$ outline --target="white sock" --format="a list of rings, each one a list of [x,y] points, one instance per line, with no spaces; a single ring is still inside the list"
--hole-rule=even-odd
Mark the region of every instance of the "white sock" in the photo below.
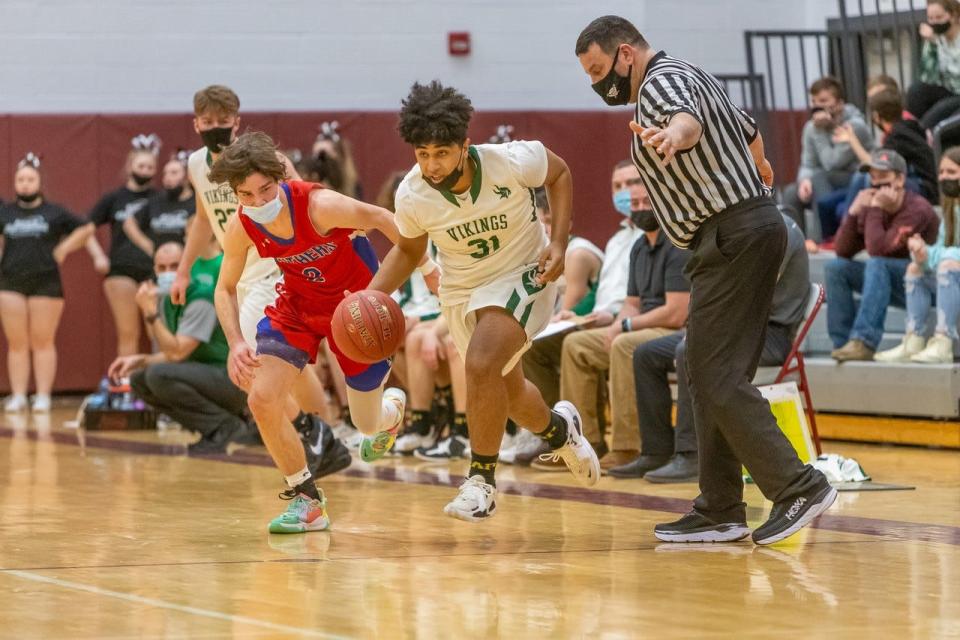
[[[290,488],[295,488],[308,480],[312,477],[308,467],[305,466],[302,470],[291,475],[285,477],[286,482]]]

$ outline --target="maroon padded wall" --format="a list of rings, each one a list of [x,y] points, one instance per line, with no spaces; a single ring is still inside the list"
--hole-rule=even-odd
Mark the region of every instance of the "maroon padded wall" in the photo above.
[[[118,186],[123,182],[123,166],[131,138],[140,133],[156,132],[163,141],[162,159],[178,147],[196,148],[200,143],[188,114],[79,114],[75,115],[0,115],[0,160],[0,198],[11,199],[13,166],[29,150],[42,155],[44,188],[46,196],[84,217],[101,194]],[[512,124],[518,138],[539,139],[568,162],[574,178],[575,208],[574,231],[602,246],[620,221],[611,204],[609,180],[612,166],[629,155],[628,111],[609,112],[485,112],[476,114],[471,129],[474,142],[484,142],[499,124]],[[67,304],[57,339],[60,361],[55,387],[57,391],[88,390],[94,388],[115,354],[113,324],[101,287],[101,277],[94,272],[85,250],[70,256],[62,269]],[[244,113],[240,127],[266,131],[274,137],[282,148],[310,148],[320,121],[339,120],[342,134],[351,141],[366,200],[374,200],[384,179],[394,170],[409,168],[413,163],[412,151],[396,136],[396,114],[383,112],[336,113],[328,112],[292,113]],[[776,141],[767,142],[776,169],[781,159]],[[0,366],[0,392],[9,390],[5,366]],[[104,244],[109,240],[105,227],[98,235]],[[0,335],[0,354],[5,354],[6,346]]]

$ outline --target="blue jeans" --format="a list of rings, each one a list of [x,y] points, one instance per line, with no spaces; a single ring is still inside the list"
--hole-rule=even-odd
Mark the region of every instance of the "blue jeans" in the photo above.
[[[921,276],[906,276],[905,281],[907,312],[908,316],[907,331],[921,335],[925,334],[926,320],[935,296],[937,305],[937,314],[936,333],[946,335],[954,340],[959,339],[957,323],[960,316],[960,271],[942,271],[936,274],[928,271]]]
[[[906,307],[904,280],[909,259],[870,257],[865,263],[843,258],[837,258],[827,263],[825,270],[827,294],[828,298],[827,315],[828,332],[836,349],[842,346],[849,340],[860,339],[871,349],[876,349],[882,339],[888,306]],[[854,298],[854,292],[862,293],[859,308]]]

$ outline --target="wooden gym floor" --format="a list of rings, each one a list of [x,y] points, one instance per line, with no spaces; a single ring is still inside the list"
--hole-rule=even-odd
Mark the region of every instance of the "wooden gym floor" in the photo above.
[[[61,409],[45,419],[5,416],[0,421],[0,637],[5,638],[758,638],[960,638],[960,455],[955,451],[826,442],[825,450],[857,458],[877,482],[916,485],[915,491],[841,493],[836,506],[813,526],[781,544],[761,549],[748,542],[722,545],[663,545],[654,540],[652,526],[687,510],[695,485],[662,486],[604,478],[595,490],[578,488],[566,473],[548,474],[502,466],[499,512],[489,523],[467,524],[441,514],[466,465],[440,466],[393,458],[371,466],[356,461],[348,471],[323,480],[333,523],[332,532],[290,536],[268,536],[264,526],[285,504],[275,498],[282,484],[261,449],[245,449],[227,457],[200,459],[183,456],[183,434],[88,433],[82,448],[77,433],[60,426],[69,413]],[[761,522],[768,509],[755,487],[746,488],[751,524]]]

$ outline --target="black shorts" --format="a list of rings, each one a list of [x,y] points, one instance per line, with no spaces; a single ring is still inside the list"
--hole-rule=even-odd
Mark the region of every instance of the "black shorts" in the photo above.
[[[0,290],[15,292],[28,297],[40,297],[63,298],[63,291],[59,271],[28,274],[3,274],[0,278]]]
[[[112,277],[126,277],[131,279],[138,283],[140,283],[152,278],[154,274],[152,267],[145,267],[129,265],[117,265],[111,264],[110,270],[106,275],[107,278]]]

